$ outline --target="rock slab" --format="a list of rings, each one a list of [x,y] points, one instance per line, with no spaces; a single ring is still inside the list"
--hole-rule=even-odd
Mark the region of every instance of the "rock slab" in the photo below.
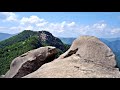
[[[4,78],[20,78],[35,71],[40,68],[43,64],[51,61],[54,60],[55,56],[57,52],[56,48],[51,46],[47,46],[45,47],[41,47],[37,49],[26,52],[28,53],[22,54],[22,55],[18,57],[13,60],[10,66],[10,70],[5,74]]]

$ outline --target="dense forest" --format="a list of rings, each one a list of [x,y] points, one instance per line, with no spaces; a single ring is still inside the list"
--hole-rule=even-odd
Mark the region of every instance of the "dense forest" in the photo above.
[[[57,53],[56,58],[61,54],[67,50],[70,46],[71,45],[64,44],[59,38],[55,37],[50,33],[46,31],[41,31],[37,32],[29,30],[24,30],[23,32],[19,33],[19,34],[14,36],[10,38],[0,42],[0,75],[3,75],[4,74],[9,70],[11,61],[15,58],[28,51],[34,49],[44,46],[55,46],[57,48],[58,52],[58,55]],[[44,32],[44,36],[45,34],[46,36],[45,40],[42,40],[41,36]]]

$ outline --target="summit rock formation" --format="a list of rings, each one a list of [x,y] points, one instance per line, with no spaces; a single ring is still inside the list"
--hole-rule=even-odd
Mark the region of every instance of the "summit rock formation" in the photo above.
[[[115,56],[111,49],[105,44],[97,38],[93,36],[82,36],[74,40],[70,48],[63,54],[53,61],[45,64],[43,65],[37,70],[32,73],[25,76],[22,78],[120,78],[120,74],[119,69],[115,67],[116,65]]]

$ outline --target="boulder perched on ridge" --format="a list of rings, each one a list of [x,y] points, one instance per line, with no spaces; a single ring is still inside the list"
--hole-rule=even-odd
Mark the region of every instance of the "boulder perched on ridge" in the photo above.
[[[43,65],[43,64],[51,61],[54,60],[55,56],[57,52],[56,48],[51,46],[47,46],[45,47],[41,47],[37,49],[26,52],[28,53],[22,54],[22,55],[18,57],[13,60],[10,66],[10,70],[5,74],[4,78],[20,78],[35,71]]]

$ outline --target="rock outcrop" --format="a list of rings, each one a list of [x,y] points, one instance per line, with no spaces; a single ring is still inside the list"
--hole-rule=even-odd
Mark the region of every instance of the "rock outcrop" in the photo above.
[[[52,35],[50,32],[46,31],[39,31],[39,35],[38,33],[40,42],[42,45],[43,46],[47,46],[45,45],[53,46],[63,51],[63,52],[66,51],[66,48],[63,42],[58,38]]]
[[[37,49],[33,50],[30,51],[18,57],[13,60],[10,66],[10,70],[5,74],[4,78],[20,78],[35,71],[43,65],[43,64],[51,61],[54,60],[55,56],[57,52],[56,48],[51,46],[47,46],[45,47],[41,47]]]
[[[5,76],[6,75],[1,75],[0,78],[4,78]]]
[[[37,70],[34,72],[23,77],[24,78],[120,78],[120,73],[118,68],[115,68],[116,65],[115,56],[114,54],[109,47],[102,42],[97,38],[92,36],[82,36],[74,40],[74,41],[71,46],[70,49],[60,56],[60,57],[49,63],[47,63],[43,65]]]

